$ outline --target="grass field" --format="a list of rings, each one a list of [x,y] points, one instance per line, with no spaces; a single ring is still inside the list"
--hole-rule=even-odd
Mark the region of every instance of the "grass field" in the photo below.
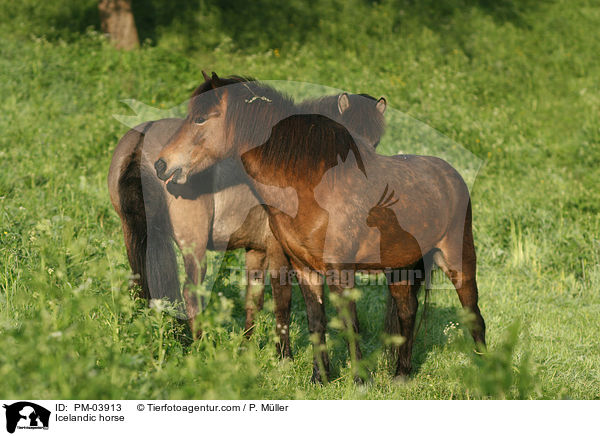
[[[259,398],[302,399],[600,398],[600,56],[600,5],[597,1],[491,2],[480,1],[414,2],[289,2],[283,9],[268,7],[269,1],[258,1],[236,16],[215,1],[176,14],[156,0],[151,11],[139,16],[140,35],[148,40],[139,51],[116,52],[95,29],[95,2],[42,3],[0,1],[0,381],[1,398]],[[415,349],[413,377],[405,382],[394,382],[380,342],[386,291],[383,287],[363,288],[358,304],[369,383],[354,385],[341,332],[329,328],[334,381],[323,387],[309,383],[312,356],[304,304],[295,288],[291,331],[294,362],[280,362],[275,355],[270,296],[251,342],[243,339],[243,289],[224,274],[217,284],[223,296],[207,313],[204,339],[192,344],[175,321],[132,298],[128,289],[129,270],[119,220],[107,196],[106,177],[114,146],[127,129],[111,116],[129,111],[119,100],[133,98],[159,108],[169,108],[184,101],[199,81],[201,68],[226,74],[242,74],[264,79],[304,81],[386,97],[390,106],[428,124],[485,161],[472,189],[481,309],[488,326],[489,356],[474,358],[456,294],[449,290],[432,293],[426,332],[420,330]],[[389,154],[403,146],[389,141],[382,145]],[[233,264],[243,258],[238,253],[228,257]],[[328,302],[329,319],[336,314]]]

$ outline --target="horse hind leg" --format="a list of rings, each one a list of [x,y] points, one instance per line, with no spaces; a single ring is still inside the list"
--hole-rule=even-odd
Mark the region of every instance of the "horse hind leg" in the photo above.
[[[254,326],[255,313],[263,309],[264,301],[265,276],[264,272],[266,264],[266,257],[265,252],[256,250],[248,250],[246,253],[247,287],[245,302],[246,317],[245,326],[245,335],[249,338],[252,334]]]
[[[426,254],[419,263],[418,262],[413,270],[413,279],[420,281],[414,283],[416,288],[415,293],[419,291],[421,285],[425,284],[425,292],[430,292],[431,288],[431,274],[434,261],[433,256],[435,249]],[[398,311],[398,306],[395,299],[389,292],[386,304],[386,312],[384,324],[384,333],[389,336],[402,336],[402,329],[400,323]],[[400,352],[400,345],[392,344],[386,348],[392,360],[397,360]],[[422,317],[426,317],[426,313],[423,313]],[[420,327],[421,321],[418,322]]]
[[[145,268],[145,251],[145,247],[136,240],[135,230],[130,228],[130,227],[123,217],[122,227],[127,255],[132,272],[131,289],[134,291],[137,298],[150,299],[147,282]],[[135,288],[139,286],[139,290]]]
[[[396,372],[396,376],[401,377],[407,376],[410,372],[411,368],[412,350],[414,342],[414,330],[418,304],[417,294],[424,280],[424,268],[423,263],[421,260],[413,270],[405,270],[401,272],[403,276],[397,281],[389,280],[388,285],[390,293],[396,304],[396,311],[401,334],[405,341],[393,350],[394,355],[398,357]]]
[[[470,219],[470,205],[464,229],[464,234],[459,237],[451,234],[438,245],[439,250],[434,253],[434,261],[444,272],[452,282],[455,288],[463,308],[469,311],[474,317],[473,321],[469,327],[472,336],[475,342],[485,346],[485,323],[480,311],[478,304],[478,289],[476,279],[476,257]]]
[[[199,338],[202,334],[201,327],[197,321],[197,316],[203,301],[198,299],[195,289],[203,281],[206,271],[206,263],[203,262],[207,247],[209,230],[208,226],[209,218],[206,214],[207,207],[200,208],[198,204],[186,200],[176,199],[170,203],[170,213],[175,239],[183,255],[183,259],[186,275],[186,279],[183,290],[187,319],[194,338]],[[191,221],[194,225],[190,226]]]
[[[330,363],[326,345],[326,332],[327,320],[325,312],[323,289],[323,282],[315,283],[313,275],[310,271],[305,269],[302,265],[291,260],[292,267],[295,271],[299,286],[302,292],[306,306],[309,332],[312,337],[314,354],[313,365],[313,374],[311,380],[314,383],[327,383],[329,378]]]

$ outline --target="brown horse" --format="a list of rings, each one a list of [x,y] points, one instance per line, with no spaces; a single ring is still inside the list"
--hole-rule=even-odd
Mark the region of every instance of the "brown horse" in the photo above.
[[[320,338],[320,345],[324,345],[326,324],[322,291],[311,279],[313,270],[327,275],[334,270],[340,277],[345,270],[383,271],[387,269],[421,269],[424,255],[431,255],[452,281],[463,306],[475,315],[470,332],[477,343],[485,344],[485,325],[479,309],[476,279],[476,259],[472,233],[470,197],[466,185],[459,174],[443,160],[428,156],[382,156],[353,136],[340,124],[324,116],[296,114],[293,102],[268,86],[238,78],[221,79],[214,74],[209,82],[212,90],[195,96],[185,122],[162,151],[156,163],[159,179],[185,182],[189,177],[231,157],[238,157],[268,214],[270,227],[298,275],[307,306],[309,330]],[[398,306],[398,320],[403,336],[407,339],[401,347],[396,372],[398,376],[408,375],[411,367],[412,340],[417,307],[415,283],[402,278],[388,282],[389,289]],[[376,207],[388,188],[395,192],[396,198],[385,203],[394,214],[380,213],[376,225],[368,225],[369,212]],[[315,353],[313,379],[319,379],[321,366],[328,372],[327,352]],[[396,244],[391,236],[397,234],[414,243]],[[336,293],[344,289],[338,282],[329,287]]]
[[[249,272],[246,300],[246,333],[251,334],[256,311],[261,309],[264,299],[264,272],[268,265],[273,274],[272,281],[277,329],[280,339],[278,346],[281,355],[290,357],[289,336],[289,322],[291,295],[290,282],[278,278],[279,271],[289,268],[287,259],[270,231],[266,213],[244,180],[244,174],[237,174],[231,162],[227,162],[203,174],[198,174],[183,185],[169,184],[165,186],[158,180],[152,166],[158,154],[184,121],[179,119],[165,119],[140,125],[128,132],[120,141],[114,153],[108,177],[109,190],[112,202],[121,219],[129,261],[145,298],[167,298],[175,303],[180,301],[175,253],[170,240],[175,240],[183,254],[187,280],[184,292],[188,317],[192,323],[198,311],[197,301],[189,288],[202,280],[205,269],[200,267],[206,249],[219,250],[246,248],[246,267]],[[376,100],[369,96],[344,93],[303,102],[301,111],[321,113],[351,126],[353,131],[373,146],[377,145],[384,129],[385,99]]]

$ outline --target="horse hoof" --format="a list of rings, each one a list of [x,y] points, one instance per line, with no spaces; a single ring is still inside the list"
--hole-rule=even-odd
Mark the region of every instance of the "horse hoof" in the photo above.
[[[278,343],[276,347],[278,357],[282,360],[287,360],[291,361],[293,360],[293,356],[291,352],[290,347],[288,346],[282,348]]]
[[[315,384],[322,385],[326,384],[327,380],[327,378],[323,379],[323,377],[322,377],[319,369],[315,367],[313,370],[313,373],[311,378],[311,382]]]
[[[400,374],[402,375],[398,375],[394,376],[393,381],[394,383],[401,384],[407,383],[409,381],[409,377],[408,374]]]
[[[411,367],[410,365],[406,366],[402,365],[403,366],[398,366],[396,371],[395,378],[397,379],[401,378],[404,379],[408,379],[411,371]]]
[[[366,382],[367,381],[360,376],[357,375],[353,377],[354,383],[361,386],[365,384]]]

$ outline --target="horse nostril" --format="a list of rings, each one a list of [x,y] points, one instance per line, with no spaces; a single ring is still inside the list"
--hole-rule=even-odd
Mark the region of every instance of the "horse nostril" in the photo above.
[[[164,180],[165,172],[167,165],[165,161],[161,158],[156,161],[154,165],[157,175],[159,179]]]
[[[181,176],[182,172],[182,168],[178,168],[172,173],[172,177],[171,179],[174,183],[178,183],[179,179]]]

